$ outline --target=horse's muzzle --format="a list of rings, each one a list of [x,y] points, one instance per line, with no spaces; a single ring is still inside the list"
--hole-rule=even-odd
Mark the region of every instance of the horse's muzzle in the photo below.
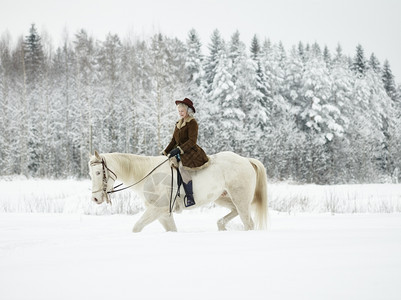
[[[104,202],[104,195],[103,193],[101,194],[96,194],[96,197],[94,194],[92,197],[92,201],[98,204],[100,204]]]
[[[94,194],[92,197],[92,201],[93,201],[98,204],[101,204],[106,201],[109,204],[111,204],[111,201],[108,194],[106,192],[102,192],[99,196],[99,194]]]

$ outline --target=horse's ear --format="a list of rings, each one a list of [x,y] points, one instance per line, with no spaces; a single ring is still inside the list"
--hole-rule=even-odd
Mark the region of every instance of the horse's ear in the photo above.
[[[95,157],[100,160],[101,158],[98,152],[95,150]]]

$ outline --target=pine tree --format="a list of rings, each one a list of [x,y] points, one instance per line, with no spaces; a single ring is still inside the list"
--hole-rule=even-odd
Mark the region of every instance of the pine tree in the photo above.
[[[219,62],[219,60],[221,52],[225,46],[224,45],[224,41],[221,36],[219,31],[216,29],[213,33],[211,37],[211,42],[208,47],[210,52],[205,61],[205,66],[204,66],[206,82],[207,86],[207,91],[209,94],[212,90],[212,84],[214,80],[214,78],[216,74],[216,68]]]
[[[212,118],[219,119],[219,124],[220,130],[214,134],[221,143],[219,146],[223,149],[234,151],[237,146],[236,142],[238,141],[237,135],[243,127],[243,120],[245,115],[242,111],[238,100],[238,96],[231,71],[232,71],[232,62],[228,57],[226,48],[224,47],[220,52],[219,62],[216,68],[216,74],[212,86],[213,93],[210,96],[215,109]]]
[[[323,52],[323,58],[325,62],[327,67],[329,68],[327,69],[331,69],[332,61],[331,55],[329,50],[327,46],[325,46]]]
[[[188,83],[195,83],[198,87],[202,85],[202,80],[204,76],[204,72],[202,62],[203,64],[203,57],[201,51],[202,44],[201,44],[199,36],[196,30],[192,29],[188,34],[188,37],[186,42],[187,48],[186,55],[185,68],[188,75],[187,79]]]
[[[44,87],[44,75],[45,61],[41,39],[34,24],[32,24],[28,36],[25,37],[24,46],[24,65],[26,77],[27,99],[27,107],[28,111],[35,111],[35,114],[29,114],[27,122],[29,133],[28,149],[29,153],[28,158],[28,167],[30,174],[35,175],[42,171],[41,169],[44,158],[45,151],[43,141],[44,120],[46,119],[46,111],[44,97],[45,90]]]
[[[240,34],[238,30],[232,35],[228,48],[228,58],[232,60],[231,61],[233,66],[238,65],[240,61],[244,58],[245,52],[245,45],[240,39]],[[238,74],[233,74],[233,80],[235,83],[238,78]]]
[[[265,76],[264,72],[262,68],[261,57],[261,48],[259,42],[259,40],[255,34],[252,40],[250,51],[251,53],[251,57],[255,62],[257,66],[256,72],[257,74],[257,79],[258,85],[257,87],[259,91],[263,96],[262,102],[265,102],[267,97],[268,97],[268,92],[265,86],[266,79]]]
[[[385,90],[388,96],[394,101],[396,101],[397,97],[396,85],[395,84],[394,77],[391,70],[388,60],[385,60],[384,64],[383,65],[382,78]]]
[[[341,110],[341,114],[339,117],[339,122],[343,127],[346,134],[349,124],[353,118],[355,113],[352,98],[353,95],[354,81],[355,80],[352,71],[348,67],[348,63],[344,56],[341,53],[341,49],[339,45],[337,49],[336,57],[333,62],[334,62],[330,75],[330,80],[332,84],[330,102]]]
[[[305,52],[305,48],[302,42],[300,41],[298,44],[297,51],[298,49],[298,54],[303,61],[307,60],[306,59]]]
[[[340,66],[341,64],[341,67],[349,69],[348,68],[348,60],[347,58],[343,53],[342,47],[339,43],[336,48],[335,55],[333,59],[332,64],[335,65]]]
[[[267,53],[262,52],[262,49],[260,45],[259,40],[255,34],[252,40],[250,51],[251,53],[251,58],[254,62],[256,67],[256,89],[258,93],[255,93],[255,97],[253,106],[257,108],[258,113],[257,122],[257,127],[263,131],[272,126],[269,123],[269,119],[271,114],[272,106],[272,93],[270,83],[268,76],[267,65]]]
[[[251,58],[256,61],[259,59],[259,56],[261,49],[259,42],[259,40],[256,35],[254,35],[251,42],[250,53],[251,51]]]
[[[304,63],[303,52],[293,47],[289,54],[286,66],[285,73],[286,75],[283,84],[283,95],[290,105],[296,107],[301,105],[302,99],[301,89],[302,85],[302,80],[305,67]]]
[[[27,72],[27,77],[28,81],[32,82],[35,78],[37,79],[41,78],[37,75],[42,75],[42,69],[44,61],[44,57],[41,39],[34,24],[32,24],[30,29],[29,34],[25,39],[25,65]]]
[[[250,156],[257,151],[256,147],[257,143],[264,134],[260,130],[265,127],[268,122],[267,109],[263,105],[263,96],[258,89],[257,63],[247,55],[245,44],[240,40],[238,30],[232,37],[229,46],[229,51],[228,56],[233,64],[230,72],[232,75],[232,79],[236,88],[236,93],[237,97],[236,102],[232,106],[236,115],[233,119],[237,120],[237,125],[233,124],[238,129],[238,133],[231,132],[232,139],[235,139],[236,146],[233,150],[243,155]]]
[[[265,54],[265,59],[263,59],[264,63],[264,67],[266,71],[268,82],[269,89],[272,97],[282,94],[282,90],[283,84],[285,77],[285,70],[287,63],[287,56],[286,51],[281,41],[280,41],[278,45],[274,44],[269,52]]]
[[[323,144],[327,141],[332,141],[335,136],[341,136],[344,132],[342,114],[339,104],[331,102],[331,95],[332,83],[329,75],[329,71],[323,58],[322,52],[314,51],[315,56],[311,56],[305,66],[305,71],[302,80],[302,87],[300,93],[302,96],[302,100],[298,120],[302,120],[300,123],[302,129],[309,132],[317,133],[316,137],[320,139]]]
[[[364,54],[364,50],[362,46],[359,44],[356,49],[356,54],[355,56],[351,67],[354,72],[360,76],[363,76],[368,68],[368,65]]]
[[[379,74],[381,71],[380,63],[378,59],[377,58],[374,53],[372,53],[369,60],[369,67],[375,72]]]
[[[319,58],[323,56],[323,53],[322,53],[320,45],[316,42],[313,44],[312,45],[310,53],[310,58],[315,57],[319,57]]]
[[[192,29],[188,34],[186,45],[186,51],[183,57],[186,76],[184,81],[185,87],[185,95],[191,99],[196,103],[197,111],[196,118],[200,124],[204,123],[209,114],[208,110],[209,108],[206,93],[207,85],[205,81],[204,58],[201,47],[202,47],[199,36],[196,30]],[[199,127],[199,136],[198,138],[201,143],[204,139],[204,127]]]

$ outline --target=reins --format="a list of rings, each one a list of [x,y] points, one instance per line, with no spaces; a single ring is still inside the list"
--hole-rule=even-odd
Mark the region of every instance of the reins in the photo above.
[[[138,181],[130,185],[123,188],[117,189],[115,189],[123,184],[118,185],[110,191],[107,191],[107,194],[110,194],[122,191],[132,187],[138,184],[144,180],[148,177],[157,169],[162,165],[168,161],[169,161],[170,158],[168,158],[154,168],[144,177]],[[108,170],[107,166],[106,167]],[[114,174],[113,171],[112,173]],[[117,175],[116,178],[117,180]]]

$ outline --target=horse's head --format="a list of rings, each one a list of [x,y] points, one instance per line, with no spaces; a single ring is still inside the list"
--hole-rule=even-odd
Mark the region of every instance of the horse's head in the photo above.
[[[88,162],[89,168],[89,174],[92,180],[92,200],[97,203],[100,204],[104,202],[111,203],[108,192],[113,190],[113,186],[116,179],[111,176],[112,175],[117,176],[107,167],[105,158],[99,155],[97,151],[95,151],[95,155],[91,157],[89,163]]]

